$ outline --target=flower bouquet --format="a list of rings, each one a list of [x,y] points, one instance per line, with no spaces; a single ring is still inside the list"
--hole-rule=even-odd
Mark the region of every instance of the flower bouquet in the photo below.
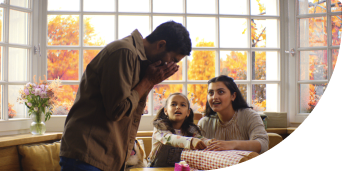
[[[44,76],[45,78],[43,81],[39,76],[39,83],[37,83],[34,75],[34,83],[28,82],[24,87],[24,89],[19,91],[20,95],[17,101],[21,104],[24,103],[28,107],[29,111],[28,112],[31,117],[33,121],[30,126],[30,130],[32,134],[44,134],[46,130],[45,122],[50,119],[52,112],[53,105],[56,103],[57,97],[55,96],[55,92],[60,90],[61,83],[59,79],[57,79],[49,83],[47,82],[45,74]]]

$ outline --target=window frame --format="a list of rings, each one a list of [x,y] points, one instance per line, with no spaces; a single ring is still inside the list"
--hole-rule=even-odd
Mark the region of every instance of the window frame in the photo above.
[[[287,40],[287,29],[285,29],[287,25],[286,21],[288,0],[278,0],[278,16],[273,16],[269,15],[265,16],[255,15],[250,15],[251,10],[250,5],[252,0],[247,0],[249,14],[243,15],[229,15],[219,14],[219,0],[215,0],[216,2],[217,14],[186,14],[187,0],[183,0],[184,9],[184,13],[153,13],[153,0],[150,0],[150,13],[136,13],[118,12],[118,0],[115,0],[115,12],[109,12],[115,15],[115,40],[118,40],[118,18],[120,14],[131,15],[148,15],[150,18],[150,31],[152,31],[153,25],[152,16],[183,16],[184,27],[187,27],[187,17],[192,16],[206,17],[207,16],[216,18],[216,42],[217,46],[213,48],[209,48],[192,47],[192,50],[213,50],[216,52],[215,61],[215,76],[220,75],[220,50],[239,51],[248,51],[247,61],[247,80],[236,80],[237,84],[247,84],[247,100],[248,104],[251,104],[250,95],[252,95],[252,84],[259,84],[273,83],[278,84],[278,90],[277,94],[278,98],[278,103],[277,112],[286,112],[287,110],[288,94],[284,92],[287,90],[287,83],[288,77],[287,72],[288,66],[287,59],[284,52]],[[248,37],[250,43],[251,27],[251,18],[262,19],[269,19],[273,18],[278,20],[278,38],[279,46],[276,48],[255,48],[250,45],[246,48],[221,48],[219,32],[220,28],[220,17],[247,18],[247,30],[249,30],[247,37]],[[47,14],[61,14],[63,11],[47,12],[47,1],[43,0],[34,1],[33,31],[33,44],[36,45],[40,42],[40,51],[43,56],[35,55],[33,53],[34,49],[32,44],[31,52],[33,57],[31,64],[32,74],[29,75],[29,81],[33,81],[33,75],[42,76],[47,74],[47,59],[45,56],[47,53],[47,49],[75,49],[79,50],[79,80],[73,81],[63,81],[62,85],[78,85],[83,72],[82,67],[83,69],[83,50],[92,49],[101,49],[105,46],[95,47],[83,46],[83,14],[102,14],[101,12],[83,12],[83,1],[80,0],[80,11],[76,12],[64,11],[65,13],[63,14],[72,14],[79,15],[80,35],[79,46],[69,47],[71,46],[47,46]],[[251,53],[253,51],[278,51],[278,80],[252,80]],[[183,84],[183,93],[186,94],[188,84],[207,84],[207,80],[187,80],[188,78],[186,68],[188,61],[183,59],[183,81],[165,81],[159,84]],[[47,130],[50,131],[63,131],[66,115],[52,115],[51,119],[46,122]],[[153,126],[150,124],[154,116],[149,114],[143,116],[139,128],[140,131],[153,130]],[[27,121],[22,125],[21,130],[26,129],[29,129],[30,119],[23,119]],[[152,90],[149,94],[148,101],[153,102]],[[151,103],[147,110],[152,111],[153,106]],[[0,123],[0,129],[5,125]],[[20,130],[12,126],[14,130]],[[109,14],[108,12],[103,12],[103,14]]]
[[[38,35],[39,31],[38,22],[38,11],[39,5],[38,1],[32,0],[28,0],[28,8],[21,7],[15,6],[10,5],[10,0],[5,0],[4,4],[0,4],[0,7],[4,8],[3,29],[3,42],[0,42],[0,46],[4,47],[3,48],[2,61],[2,80],[0,80],[0,86],[2,86],[1,97],[2,95],[1,107],[0,128],[0,136],[7,135],[24,133],[28,133],[31,120],[28,116],[26,108],[25,107],[25,111],[24,118],[16,118],[10,119],[8,116],[8,93],[10,85],[25,85],[29,81],[33,82],[33,75],[38,75],[38,71],[39,65],[38,63],[39,59],[38,53],[36,54],[34,53],[35,47],[39,49],[38,46],[38,38],[34,35]],[[10,10],[15,10],[29,13],[28,16],[28,35],[27,45],[11,43],[9,43],[9,28]],[[9,81],[8,75],[9,73],[9,68],[8,64],[9,60],[9,48],[20,48],[27,49],[27,81]]]
[[[289,85],[290,85],[288,93],[289,99],[289,110],[290,116],[289,121],[291,126],[299,126],[311,113],[300,113],[300,84],[322,84],[326,83],[328,87],[328,84],[331,78],[333,72],[332,65],[332,50],[336,49],[340,49],[341,44],[338,46],[332,46],[332,26],[331,17],[333,16],[342,15],[342,11],[340,12],[331,12],[331,0],[327,0],[326,3],[327,8],[326,13],[310,14],[299,14],[298,10],[299,6],[298,0],[293,1],[288,1],[289,6],[293,6],[296,8],[289,8],[289,42],[287,50],[294,48],[295,50],[295,54],[293,57],[289,55]],[[301,81],[299,77],[300,67],[300,52],[310,51],[311,50],[327,50],[327,64],[328,68],[327,73],[327,78],[324,80],[305,80]],[[300,47],[299,19],[307,18],[311,18],[314,17],[327,17],[327,28],[327,46],[304,47]]]

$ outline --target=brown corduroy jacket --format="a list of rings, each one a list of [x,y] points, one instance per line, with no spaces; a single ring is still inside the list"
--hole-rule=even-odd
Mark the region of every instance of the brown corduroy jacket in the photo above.
[[[125,159],[131,153],[127,153],[133,148],[135,138],[141,117],[146,104],[146,98],[139,99],[139,95],[137,91],[133,90],[140,80],[142,75],[142,63],[148,62],[146,57],[141,34],[136,29],[130,36],[113,42],[107,45],[88,65],[82,77],[74,104],[71,109],[66,119],[65,126],[61,142],[61,147],[60,156],[76,159],[85,162],[102,170],[119,171],[125,166]]]

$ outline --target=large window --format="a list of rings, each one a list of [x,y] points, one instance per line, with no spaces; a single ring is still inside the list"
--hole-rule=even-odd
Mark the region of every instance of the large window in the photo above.
[[[146,115],[153,115],[162,107],[169,94],[175,92],[181,92],[187,95],[191,102],[191,107],[197,112],[203,112],[205,107],[207,86],[207,80],[221,74],[227,75],[234,78],[248,103],[258,111],[279,111],[280,67],[280,23],[279,2],[275,0],[248,0],[243,1],[221,0],[120,0],[113,1],[109,0],[96,1],[87,0],[47,0],[46,37],[45,41],[47,58],[46,65],[46,74],[49,80],[60,78],[64,86],[64,91],[59,94],[59,104],[54,110],[54,115],[66,115],[75,97],[80,79],[86,66],[104,46],[112,41],[128,36],[134,29],[138,29],[144,38],[151,33],[159,24],[171,20],[181,23],[189,30],[191,36],[193,48],[191,55],[186,57],[179,63],[180,69],[175,75],[155,87],[150,93],[145,111]]]
[[[297,0],[296,9],[296,28],[297,32],[296,47],[298,53],[296,53],[296,93],[296,110],[297,118],[302,118],[307,116],[314,109],[325,90],[333,72],[336,62],[341,41],[342,29],[341,25],[342,21],[342,6],[340,1],[336,0],[329,0],[325,1],[317,0]],[[294,121],[300,121],[300,119],[296,119]]]
[[[33,53],[32,50],[32,15],[33,11],[31,2],[28,0],[14,0],[8,1],[4,0],[0,0],[0,102],[0,120],[10,120],[27,117],[26,107],[22,104],[20,104],[16,101],[19,95],[19,89],[23,87],[32,77],[32,72],[31,65]]]

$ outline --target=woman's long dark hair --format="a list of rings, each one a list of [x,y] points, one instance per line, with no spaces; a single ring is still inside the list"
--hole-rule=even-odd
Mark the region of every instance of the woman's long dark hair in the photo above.
[[[223,82],[225,85],[230,91],[230,92],[232,96],[235,92],[236,93],[236,97],[234,101],[232,101],[232,104],[234,111],[245,108],[251,108],[253,107],[249,107],[247,103],[243,97],[239,89],[233,79],[233,78],[224,75],[220,75],[222,76],[215,77],[209,80],[208,83],[208,88],[211,83],[219,82]],[[210,106],[208,101],[207,99],[206,105],[205,116],[209,116],[208,117],[217,113],[213,111]]]
[[[186,117],[181,127],[181,131],[183,134],[184,135],[189,137],[193,137],[194,132],[190,132],[190,126],[193,126],[200,135],[201,133],[201,131],[200,130],[194,122],[194,115],[193,111],[190,107],[190,104],[188,99],[184,94],[180,93],[172,93],[174,94],[170,94],[165,103],[163,107],[158,111],[156,116],[153,121],[157,121],[158,120],[164,122],[166,126],[167,130],[171,131],[174,135],[175,133],[175,131],[173,127],[172,128],[172,124],[167,115],[165,114],[164,109],[168,104],[168,102],[171,96],[177,95],[181,95],[182,96],[187,100],[188,106],[190,110],[190,113],[188,117]]]

